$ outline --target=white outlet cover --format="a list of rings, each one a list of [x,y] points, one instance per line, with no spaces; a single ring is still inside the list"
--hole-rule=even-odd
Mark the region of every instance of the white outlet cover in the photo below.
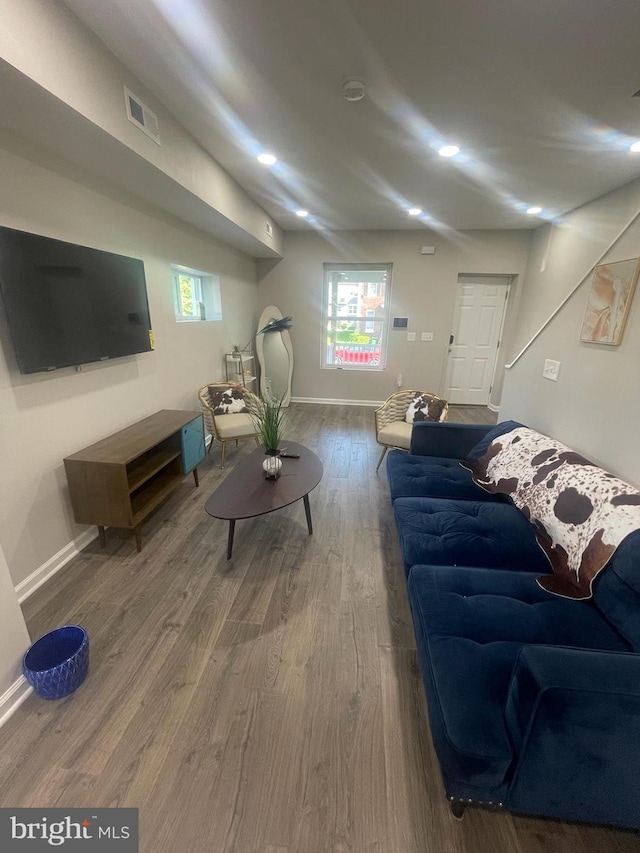
[[[550,359],[546,359],[544,364],[543,373],[543,377],[548,379],[552,381],[558,381],[559,373],[561,362],[554,360]]]
[[[434,337],[434,333],[432,332],[422,332],[421,335],[421,341],[433,341]]]
[[[408,332],[407,335],[407,341],[415,341],[416,339],[416,333],[414,332]]]

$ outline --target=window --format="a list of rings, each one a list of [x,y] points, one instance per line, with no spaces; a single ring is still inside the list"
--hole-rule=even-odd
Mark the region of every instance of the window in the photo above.
[[[375,329],[375,323],[371,320],[368,319],[365,323],[365,327],[364,329],[365,333],[374,333]],[[375,317],[375,310],[369,309],[366,312],[366,317],[369,318]]]
[[[374,265],[366,264],[324,264],[323,327],[321,365],[326,368],[350,368],[368,370],[380,370],[385,368],[390,306],[391,264]]]
[[[174,303],[176,322],[194,322],[212,320],[222,320],[222,312],[220,286],[220,280],[217,275],[187,268],[182,266],[172,265],[171,269],[172,273]]]

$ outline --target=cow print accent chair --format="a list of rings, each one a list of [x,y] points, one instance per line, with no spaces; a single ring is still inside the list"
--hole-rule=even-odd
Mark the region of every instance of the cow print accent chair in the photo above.
[[[229,441],[235,441],[236,447],[241,440],[254,440],[257,446],[259,442],[254,418],[260,409],[260,399],[245,387],[231,383],[214,383],[202,386],[198,393],[204,419],[205,426],[212,437],[209,447],[210,452],[215,439],[221,443],[221,468],[225,468],[226,446]]]

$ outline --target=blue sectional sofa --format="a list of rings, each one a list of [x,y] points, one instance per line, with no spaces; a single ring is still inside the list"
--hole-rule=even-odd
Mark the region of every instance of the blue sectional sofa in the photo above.
[[[511,501],[488,494],[478,487],[459,461],[481,457],[494,438],[520,425],[511,421],[494,426],[423,422],[414,427],[410,452],[394,451],[388,455],[387,469],[433,738],[447,796],[457,817],[468,803],[489,804],[519,813],[640,829],[640,530],[627,535],[594,583],[592,599],[576,601],[549,594],[535,580],[551,568],[536,540],[533,527]]]

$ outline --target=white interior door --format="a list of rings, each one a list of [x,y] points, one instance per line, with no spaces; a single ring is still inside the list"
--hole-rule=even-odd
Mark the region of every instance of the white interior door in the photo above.
[[[446,367],[444,397],[450,402],[470,405],[487,405],[489,399],[509,288],[509,278],[505,277],[504,283],[483,283],[481,279],[476,282],[464,281],[458,282],[453,324]],[[492,277],[492,282],[496,282],[496,277]]]

